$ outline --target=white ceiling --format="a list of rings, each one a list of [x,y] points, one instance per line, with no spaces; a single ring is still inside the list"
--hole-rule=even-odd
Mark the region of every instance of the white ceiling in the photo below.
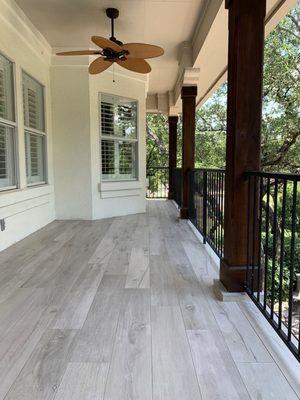
[[[120,10],[120,16],[116,21],[115,34],[118,39],[124,42],[142,42],[154,44],[161,46],[165,49],[165,55],[158,59],[149,60],[152,68],[149,78],[149,93],[163,93],[173,88],[177,75],[177,50],[180,43],[191,39],[205,0],[46,0],[15,0],[36,27],[45,37],[54,49],[62,49],[67,48],[82,49],[94,47],[89,40],[92,35],[98,35],[106,37],[110,37],[110,23],[105,14],[105,8],[114,6]]]

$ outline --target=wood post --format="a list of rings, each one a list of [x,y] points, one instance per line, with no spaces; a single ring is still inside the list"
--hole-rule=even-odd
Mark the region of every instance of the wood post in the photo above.
[[[247,185],[243,175],[246,170],[260,170],[261,132],[262,98],[263,66],[264,31],[264,21],[266,9],[266,0],[226,0],[226,6],[229,10],[229,44],[228,67],[228,81],[227,126],[225,196],[224,247],[224,257],[221,261],[220,279],[229,292],[243,291],[245,282],[247,258]]]
[[[182,107],[182,177],[182,203],[180,213],[181,218],[185,219],[189,219],[189,213],[190,175],[190,171],[194,169],[195,149],[195,118],[196,106],[197,86],[183,86],[181,91]]]
[[[173,199],[174,197],[174,171],[177,165],[177,130],[178,116],[169,116],[168,120],[169,128],[169,184],[168,199]]]

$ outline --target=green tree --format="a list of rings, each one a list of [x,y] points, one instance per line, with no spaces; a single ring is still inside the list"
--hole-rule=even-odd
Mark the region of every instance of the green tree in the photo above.
[[[270,171],[300,172],[300,65],[299,61],[300,55],[300,2],[279,24],[269,35],[265,42],[264,82],[261,157],[262,169]],[[196,167],[210,167],[221,168],[225,166],[226,126],[226,109],[227,85],[225,82],[196,113],[196,148],[195,153]],[[162,115],[148,115],[147,120],[148,131],[147,148],[149,164],[167,165],[168,145],[168,132],[167,119]]]

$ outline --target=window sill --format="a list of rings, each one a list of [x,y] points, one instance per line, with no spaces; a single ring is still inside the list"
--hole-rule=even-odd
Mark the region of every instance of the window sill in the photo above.
[[[54,189],[53,185],[47,184],[36,186],[31,187],[17,188],[10,190],[0,192],[0,208],[9,206],[13,204],[25,201],[39,197],[52,195],[54,193]]]
[[[142,187],[141,181],[137,180],[126,180],[122,181],[102,181],[99,185],[99,190],[100,192],[111,191],[128,190],[137,189],[141,189]]]
[[[27,185],[27,188],[32,188],[36,187],[47,186],[48,184],[44,181],[41,182],[32,183],[28,183]]]
[[[11,187],[6,187],[0,188],[0,194],[10,192],[17,189],[17,186],[9,186]]]

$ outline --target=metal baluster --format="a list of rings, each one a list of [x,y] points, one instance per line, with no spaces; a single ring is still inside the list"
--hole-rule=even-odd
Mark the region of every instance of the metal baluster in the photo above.
[[[247,256],[246,275],[246,282],[247,288],[249,288],[249,284],[250,262],[250,211],[251,203],[250,205],[251,195],[251,182],[252,178],[253,177],[249,176],[248,183],[247,203]]]
[[[293,293],[294,271],[294,260],[295,246],[296,224],[296,214],[297,192],[297,183],[298,182],[294,181],[293,186],[293,190],[292,213],[292,218],[291,237],[290,254],[290,258],[289,291],[289,300],[288,323],[288,341],[291,341],[292,327],[292,323],[293,315],[292,317],[293,297]],[[299,341],[298,346],[299,348]]]
[[[207,188],[208,183],[207,178],[207,171],[204,171],[203,178],[203,241],[204,245],[206,243],[207,235],[207,192],[208,186]]]
[[[280,261],[279,282],[279,302],[278,323],[278,329],[281,329],[282,319],[282,301],[283,279],[283,274],[284,252],[284,248],[285,226],[286,204],[286,196],[287,182],[288,181],[284,180],[283,187],[282,209],[281,231],[280,255]]]
[[[254,176],[253,181],[253,186],[252,193],[253,197],[252,199],[253,203],[252,216],[252,248],[251,269],[251,290],[252,296],[254,293],[254,284],[255,270],[257,258],[256,249],[256,223],[257,209],[256,211],[257,205],[257,178],[258,177]]]
[[[276,264],[276,257],[277,235],[276,224],[277,226],[277,215],[278,211],[277,208],[278,186],[278,181],[276,177],[275,179],[274,194],[274,207],[273,228],[273,236],[272,257],[272,271],[271,292],[271,317],[273,320],[274,314],[274,308],[275,290],[275,286]]]
[[[266,231],[265,252],[265,269],[264,267],[265,272],[264,291],[264,310],[266,310],[267,303],[268,289],[268,279],[269,267],[268,269],[269,255],[268,253],[269,249],[269,213],[270,193],[270,178],[267,178],[267,194],[266,215]]]
[[[261,253],[262,233],[262,213],[263,193],[263,177],[260,177],[260,183],[259,188],[260,186],[259,193],[259,222],[258,243],[258,262],[257,281],[258,285],[257,296],[257,301],[260,302],[261,279]]]
[[[222,172],[222,186],[221,201],[222,219],[222,231],[221,240],[222,256],[224,253],[224,180],[225,174],[226,173]]]

